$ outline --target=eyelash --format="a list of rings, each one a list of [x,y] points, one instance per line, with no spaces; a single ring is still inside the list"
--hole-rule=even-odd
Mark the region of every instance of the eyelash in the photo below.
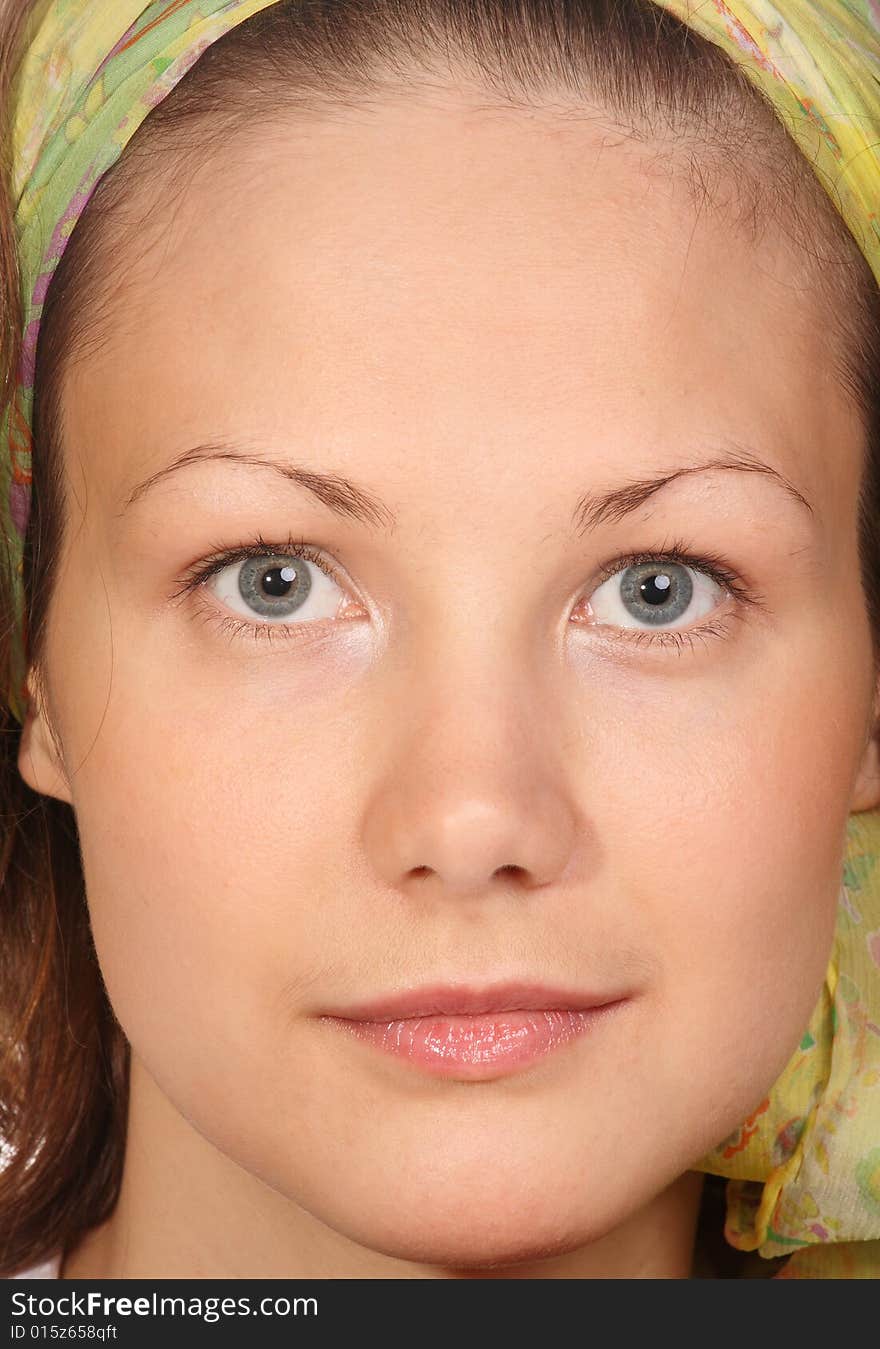
[[[661,550],[626,554],[601,567],[597,579],[597,586],[627,568],[645,563],[675,562],[706,574],[726,591],[737,602],[738,608],[719,621],[713,620],[695,629],[656,631],[620,629],[625,635],[623,639],[639,645],[677,648],[680,652],[687,644],[693,650],[695,640],[726,636],[732,622],[742,617],[739,606],[757,606],[761,601],[718,555],[692,552],[684,541],[676,539]],[[291,536],[281,546],[259,536],[232,549],[218,547],[183,575],[180,585],[171,598],[179,603],[226,567],[253,557],[282,554],[291,554],[313,563],[339,585],[343,584],[339,571],[304,539]],[[302,638],[304,625],[268,624],[210,614],[210,620],[233,637],[249,636],[255,639],[284,640]]]

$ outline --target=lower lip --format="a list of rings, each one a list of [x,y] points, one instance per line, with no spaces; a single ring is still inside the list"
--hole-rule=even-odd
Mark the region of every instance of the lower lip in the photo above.
[[[578,1011],[541,1009],[475,1014],[442,1015],[436,1014],[391,1021],[366,1021],[335,1017],[323,1018],[344,1028],[358,1038],[390,1054],[406,1060],[432,1075],[472,1080],[495,1077],[521,1069],[590,1031],[618,1002]]]

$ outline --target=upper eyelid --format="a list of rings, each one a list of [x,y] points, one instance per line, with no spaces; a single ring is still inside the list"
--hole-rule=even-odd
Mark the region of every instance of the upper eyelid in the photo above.
[[[184,571],[179,585],[172,595],[173,600],[182,599],[193,590],[204,584],[221,571],[251,557],[285,555],[303,556],[314,565],[318,566],[338,584],[344,584],[338,565],[326,558],[324,552],[304,539],[290,539],[279,546],[259,537],[254,540],[231,546],[213,548]]]
[[[743,603],[759,605],[763,602],[752,585],[717,556],[703,556],[677,541],[664,548],[626,554],[601,567],[597,579],[597,587],[630,567],[644,563],[660,565],[669,561],[689,568],[707,576],[724,589],[728,595]]]
[[[303,537],[290,537],[285,541],[276,544],[259,536],[236,545],[215,547],[185,571],[180,587],[171,598],[182,598],[193,589],[209,580],[227,567],[251,557],[282,555],[304,556],[342,587],[349,584],[340,567],[320,549]],[[718,556],[705,556],[676,538],[655,550],[642,550],[623,554],[600,565],[592,583],[597,587],[631,566],[647,563],[661,564],[667,562],[688,567],[708,576],[734,596],[744,600],[751,599],[750,586]]]

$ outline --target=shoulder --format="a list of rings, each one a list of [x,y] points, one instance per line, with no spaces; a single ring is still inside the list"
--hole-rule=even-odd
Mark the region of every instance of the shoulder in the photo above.
[[[39,1264],[33,1265],[10,1277],[16,1279],[50,1279],[59,1277],[61,1261],[61,1253],[58,1254]]]

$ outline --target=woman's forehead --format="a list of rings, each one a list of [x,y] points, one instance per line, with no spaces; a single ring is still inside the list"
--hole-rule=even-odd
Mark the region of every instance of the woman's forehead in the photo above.
[[[196,303],[247,312],[268,308],[276,320],[290,295],[305,297],[328,318],[337,309],[349,325],[387,313],[460,338],[461,330],[495,323],[499,336],[545,318],[545,328],[593,318],[597,327],[648,311],[695,290],[717,324],[745,298],[751,311],[788,299],[812,323],[811,292],[796,285],[805,261],[769,219],[758,243],[734,226],[735,175],[694,201],[693,172],[675,171],[666,150],[644,145],[589,118],[567,122],[417,103],[324,121],[278,118],[260,137],[242,128],[206,158],[178,163],[170,152],[160,180],[170,190],[157,192],[157,158],[147,158],[127,180],[148,210],[131,209],[138,233],[127,238],[125,283],[116,289],[138,294],[136,336],[140,340],[142,317],[185,321]],[[132,308],[120,303],[114,316],[121,327]],[[717,278],[708,296],[702,287],[707,269]]]
[[[112,454],[109,477],[160,467],[163,446],[236,433],[294,440],[327,452],[354,441],[358,455],[385,465],[439,458],[460,476],[476,453],[507,465],[543,457],[639,451],[653,441],[693,439],[707,428],[753,442],[758,432],[797,460],[855,430],[852,412],[832,381],[822,314],[804,279],[804,262],[781,230],[769,224],[758,242],[736,227],[728,210],[698,204],[676,176],[656,173],[643,148],[591,121],[565,125],[433,108],[390,108],[367,117],[303,124],[291,115],[258,144],[244,134],[232,139],[222,155],[200,164],[132,248],[124,285],[101,313],[106,339],[87,362],[71,365],[66,392],[67,436],[93,455]]]

